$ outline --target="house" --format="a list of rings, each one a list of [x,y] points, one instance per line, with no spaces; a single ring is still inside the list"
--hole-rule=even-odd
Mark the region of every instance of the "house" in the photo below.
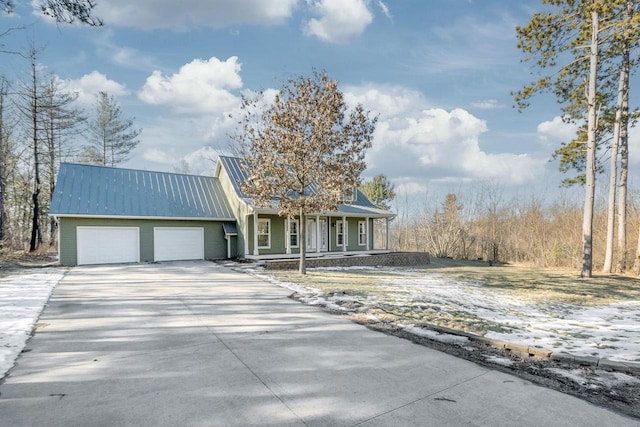
[[[332,212],[319,212],[308,216],[303,228],[298,218],[291,219],[278,216],[276,208],[261,209],[253,205],[250,198],[242,192],[241,187],[246,175],[239,158],[220,156],[213,177],[199,176],[66,163],[61,165],[49,213],[58,223],[59,260],[62,265],[72,265],[204,259],[242,258],[255,260],[294,257],[299,254],[300,232],[306,232],[307,257],[337,254],[389,253],[389,238],[383,248],[374,247],[374,228],[381,220],[388,234],[389,220],[395,215],[390,211],[378,209],[358,190],[354,191],[352,200]]]

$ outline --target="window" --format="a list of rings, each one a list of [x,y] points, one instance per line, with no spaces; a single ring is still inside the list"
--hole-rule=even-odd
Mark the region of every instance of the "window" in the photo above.
[[[290,247],[295,248],[299,246],[299,226],[298,220],[290,220],[289,236],[290,240]]]
[[[367,222],[365,221],[359,221],[358,224],[358,242],[359,246],[366,246],[367,244]]]
[[[348,235],[345,230],[346,222],[347,221],[345,221],[344,225],[342,221],[336,221],[336,244],[339,246],[347,245],[348,243]]]
[[[270,229],[271,231],[270,223],[270,219],[258,219],[257,233],[258,243],[258,248],[270,248]]]

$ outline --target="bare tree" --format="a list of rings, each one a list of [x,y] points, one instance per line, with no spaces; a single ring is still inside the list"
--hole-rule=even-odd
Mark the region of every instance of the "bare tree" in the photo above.
[[[44,170],[44,177],[47,187],[47,207],[53,197],[58,170],[60,162],[72,158],[74,150],[70,142],[82,132],[82,125],[86,119],[80,109],[73,107],[73,103],[79,95],[66,91],[55,77],[51,77],[48,83],[43,89],[43,93],[41,97],[42,129],[42,141],[45,154],[42,163]],[[54,246],[56,239],[56,233],[57,223],[52,217],[49,221],[49,244]]]
[[[251,98],[243,97],[241,108],[244,114],[239,123],[240,127],[236,139],[242,146],[244,162],[249,178],[242,188],[258,207],[270,207],[275,204],[281,216],[292,218],[299,215],[300,224],[305,224],[305,216],[310,213],[336,210],[339,204],[348,199],[360,183],[360,176],[366,166],[364,159],[365,150],[370,147],[376,121],[360,104],[349,112],[336,81],[330,80],[326,73],[315,71],[311,77],[299,76],[286,81],[270,106],[261,111],[261,97]],[[306,274],[305,233],[300,233],[300,274]]]
[[[8,127],[5,120],[6,116],[6,101],[8,93],[8,82],[4,77],[0,77],[0,249],[3,245],[6,237],[6,226],[7,219],[5,203],[7,186],[6,185],[6,178],[9,153],[9,136]]]
[[[447,194],[445,201],[442,204],[441,209],[437,207],[429,219],[427,218],[425,227],[427,250],[436,257],[453,257],[460,251],[460,244],[463,237],[463,227],[459,216],[463,206],[459,203],[456,194]]]

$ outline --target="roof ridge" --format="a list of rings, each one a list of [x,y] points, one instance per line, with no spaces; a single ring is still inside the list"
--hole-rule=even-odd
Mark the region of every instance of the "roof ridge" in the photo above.
[[[124,171],[139,172],[152,173],[173,175],[182,176],[188,176],[204,178],[219,179],[213,176],[188,173],[170,172],[142,169],[126,168],[111,166],[98,165],[81,163],[73,162],[61,162],[61,165],[66,165],[75,166],[96,168],[112,170]]]

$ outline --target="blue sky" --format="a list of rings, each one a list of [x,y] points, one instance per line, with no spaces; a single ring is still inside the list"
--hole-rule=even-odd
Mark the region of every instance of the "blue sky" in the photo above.
[[[571,139],[574,128],[561,123],[555,100],[545,95],[535,99],[530,109],[521,114],[514,110],[512,93],[530,81],[529,66],[520,62],[522,55],[516,46],[515,26],[525,24],[540,5],[540,0],[509,1],[505,0],[203,0],[98,0],[97,14],[106,22],[103,28],[55,25],[34,14],[28,1],[22,0],[14,16],[2,16],[2,28],[28,24],[27,31],[17,31],[4,38],[5,49],[26,49],[32,39],[37,46],[46,45],[40,61],[70,89],[81,94],[78,101],[90,109],[100,89],[116,96],[126,116],[135,118],[142,131],[140,144],[124,167],[171,171],[184,159],[195,173],[211,174],[215,155],[228,152],[228,134],[234,129],[228,114],[237,111],[242,91],[277,89],[286,78],[321,68],[339,82],[349,104],[360,102],[379,117],[373,147],[367,154],[368,167],[365,178],[382,172],[391,179],[400,193],[423,194],[431,189],[486,182],[525,189],[558,187],[557,165],[547,162],[561,141]],[[2,73],[16,75],[25,72],[28,65],[15,56],[3,55]],[[631,147],[632,163],[637,163]]]

